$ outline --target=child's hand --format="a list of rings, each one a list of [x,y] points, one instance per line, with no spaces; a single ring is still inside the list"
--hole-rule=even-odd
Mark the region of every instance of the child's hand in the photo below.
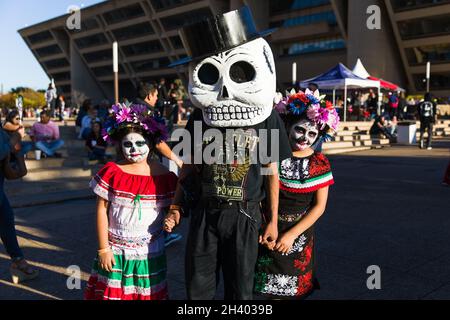
[[[113,254],[111,250],[108,251],[103,253],[99,253],[98,256],[98,264],[100,267],[102,269],[109,272],[112,272],[112,269],[115,264],[115,259]]]
[[[164,224],[164,230],[169,233],[171,233],[176,226],[180,223],[180,219],[181,215],[179,210],[174,209],[170,209],[165,219]]]
[[[297,236],[293,235],[288,232],[286,232],[279,237],[275,246],[274,249],[280,253],[284,254],[288,254]]]

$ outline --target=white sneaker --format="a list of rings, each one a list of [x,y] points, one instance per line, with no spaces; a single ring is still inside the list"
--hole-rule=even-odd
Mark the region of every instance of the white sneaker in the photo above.
[[[427,150],[432,150],[432,147],[427,147]]]

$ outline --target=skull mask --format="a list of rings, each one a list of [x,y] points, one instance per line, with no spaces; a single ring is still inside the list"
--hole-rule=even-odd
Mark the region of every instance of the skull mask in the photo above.
[[[306,149],[312,146],[317,139],[319,135],[319,131],[315,123],[306,119],[303,119],[293,124],[290,129],[289,136],[291,147],[293,151],[301,151]]]
[[[235,48],[204,59],[197,64],[191,63],[189,69],[190,78],[189,87],[190,98],[194,105],[202,110],[204,121],[209,125],[215,127],[245,127],[254,125],[262,122],[269,117],[272,111],[274,98],[276,93],[276,79],[274,59],[269,45],[264,39],[259,38]]]

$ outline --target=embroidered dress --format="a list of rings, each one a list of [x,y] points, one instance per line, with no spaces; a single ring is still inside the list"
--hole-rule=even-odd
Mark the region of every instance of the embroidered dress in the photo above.
[[[303,299],[319,286],[315,276],[314,257],[314,227],[313,225],[295,240],[292,247],[286,256],[275,251],[271,251],[264,247],[260,246],[255,277],[255,292],[266,297],[278,299]],[[279,167],[279,184],[280,188],[279,201],[278,230],[280,235],[295,225],[308,214],[308,208],[312,206],[315,192],[319,189],[333,184],[334,182],[329,162],[323,154],[317,152],[306,158],[291,157],[282,161]]]
[[[111,162],[106,164],[90,182],[90,186],[97,195],[109,201],[108,211],[109,227],[109,240],[115,259],[115,264],[111,273],[100,268],[96,258],[85,292],[85,299],[118,300],[152,300],[167,299],[166,264],[166,258],[164,248],[164,238],[162,230],[164,215],[163,209],[169,206],[174,195],[177,181],[176,175],[171,172],[157,176],[146,176],[129,174],[122,171],[115,163]]]

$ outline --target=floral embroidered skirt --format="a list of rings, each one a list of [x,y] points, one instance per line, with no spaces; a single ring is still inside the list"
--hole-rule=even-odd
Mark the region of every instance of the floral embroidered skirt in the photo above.
[[[278,252],[269,250],[263,246],[260,246],[255,275],[255,293],[268,298],[279,299],[302,299],[311,294],[313,290],[319,288],[318,280],[315,278],[314,257],[314,225],[302,234],[295,240],[291,249],[286,256]],[[301,220],[304,215],[279,215],[278,226],[280,235],[285,232]]]
[[[164,252],[148,254],[132,254],[115,248],[113,250],[115,261],[112,272],[105,271],[98,266],[98,259],[95,260],[91,275],[84,293],[85,300],[162,300],[167,299],[168,294],[166,276],[166,257]]]

